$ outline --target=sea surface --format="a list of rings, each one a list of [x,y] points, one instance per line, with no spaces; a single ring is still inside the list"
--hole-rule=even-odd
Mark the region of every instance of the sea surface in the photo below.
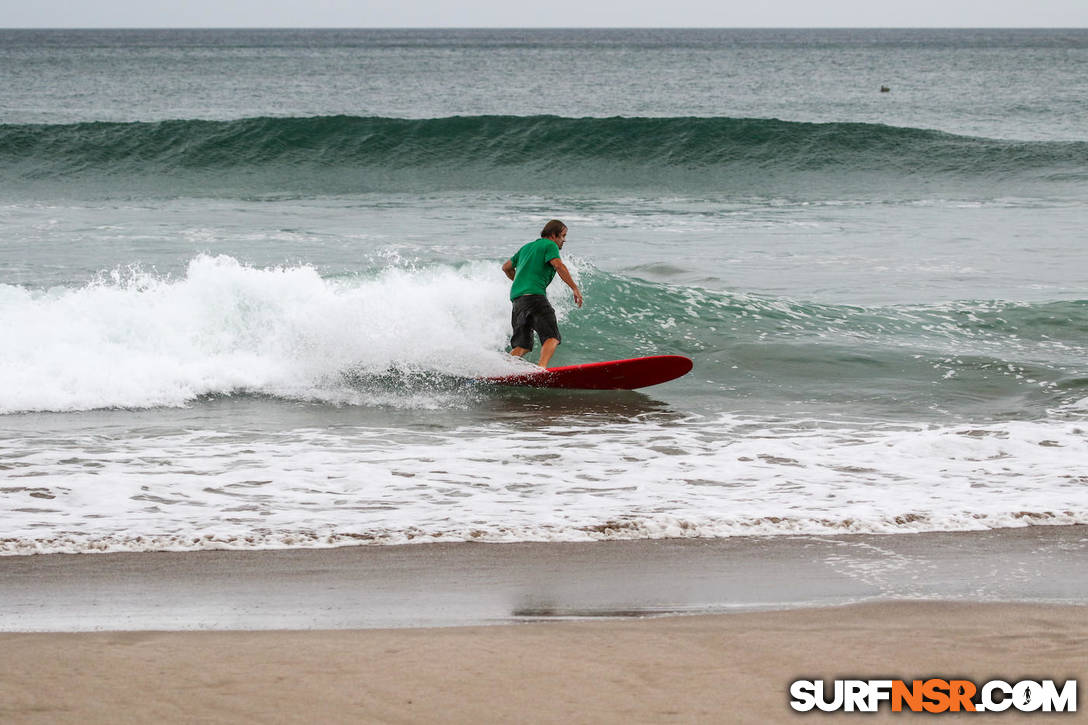
[[[66,31],[0,30],[0,554],[308,547],[438,541],[549,541],[867,532],[888,534],[1088,523],[1088,30],[796,30]],[[488,386],[473,379],[522,369],[507,353],[510,287],[499,265],[555,216],[570,226],[564,257],[586,295],[580,310],[559,281],[550,288],[564,337],[554,365],[658,354],[687,354],[696,366],[684,379],[634,392],[539,391]]]

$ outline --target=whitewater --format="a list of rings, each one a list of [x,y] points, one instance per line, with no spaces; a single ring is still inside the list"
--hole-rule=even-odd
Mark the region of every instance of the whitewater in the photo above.
[[[341,402],[362,401],[344,381],[345,377],[416,371],[468,377],[511,372],[521,367],[500,352],[505,334],[502,303],[506,289],[490,268],[459,275],[450,269],[425,272],[391,269],[367,284],[322,280],[312,267],[248,269],[232,258],[202,256],[191,261],[184,278],[172,280],[134,269],[117,271],[80,289],[53,288],[39,293],[8,286],[0,287],[0,318],[9,338],[0,362],[5,371],[0,413],[178,406],[207,395],[245,393]],[[47,340],[40,339],[43,328],[53,331]]]

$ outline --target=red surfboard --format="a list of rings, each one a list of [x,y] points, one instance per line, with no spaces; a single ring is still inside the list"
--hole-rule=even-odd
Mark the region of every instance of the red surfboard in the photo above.
[[[689,372],[694,364],[688,357],[674,355],[663,355],[550,368],[507,376],[483,378],[482,382],[503,385],[546,388],[581,389],[591,390],[634,389],[660,384],[677,378]]]

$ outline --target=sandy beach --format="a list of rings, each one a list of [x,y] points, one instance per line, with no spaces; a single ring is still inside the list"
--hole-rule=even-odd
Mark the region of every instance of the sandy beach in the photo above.
[[[156,632],[0,635],[0,720],[16,723],[275,722],[769,722],[809,717],[789,710],[787,689],[794,678],[958,676],[981,682],[992,677],[1080,677],[1087,675],[1088,611],[1078,606],[893,602],[835,608],[618,621],[533,623],[513,626],[334,631]],[[1064,723],[1084,716],[1057,716]],[[972,715],[973,721],[984,722],[992,717]],[[876,719],[899,717],[884,711]]]
[[[788,685],[795,679],[850,678],[1084,679],[1088,672],[1088,587],[1081,566],[1088,540],[1079,527],[1033,527],[1012,530],[907,536],[788,537],[612,542],[580,544],[438,545],[275,551],[20,556],[0,558],[0,720],[6,723],[101,722],[768,722],[804,716],[789,709]]]

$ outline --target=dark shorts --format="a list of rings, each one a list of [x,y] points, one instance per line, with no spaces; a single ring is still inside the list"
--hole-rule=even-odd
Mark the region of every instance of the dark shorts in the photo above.
[[[510,346],[533,350],[533,331],[537,333],[542,343],[551,337],[561,341],[554,310],[545,295],[524,295],[513,300],[511,321],[513,332]]]

